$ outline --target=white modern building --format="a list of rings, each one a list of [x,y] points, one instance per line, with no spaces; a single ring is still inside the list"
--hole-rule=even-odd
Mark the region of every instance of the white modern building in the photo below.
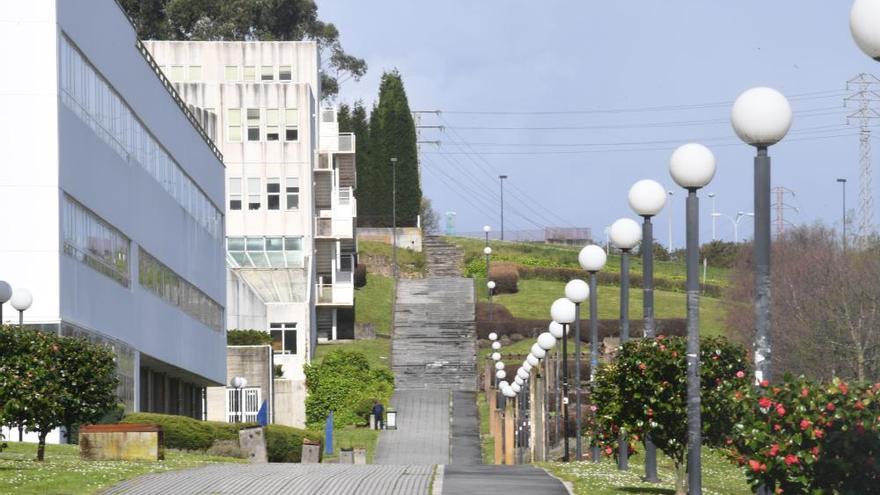
[[[0,105],[6,118],[0,119],[0,213],[0,278],[33,292],[34,304],[25,314],[25,323],[67,335],[79,335],[111,344],[117,352],[121,399],[128,411],[149,411],[203,417],[204,388],[226,382],[225,303],[224,168],[221,153],[138,39],[127,17],[114,0],[55,0],[8,1],[0,12],[0,65],[12,76],[0,79]],[[18,319],[7,307],[6,320]]]
[[[144,41],[187,105],[201,116],[223,154],[226,167],[226,205],[227,327],[231,329],[256,329],[272,332],[275,364],[282,364],[283,379],[292,382],[295,393],[286,395],[297,402],[291,414],[273,416],[276,422],[300,426],[304,424],[304,364],[310,361],[317,341],[354,338],[355,197],[355,136],[339,132],[334,108],[320,108],[321,97],[318,46],[312,42],[194,42]],[[209,404],[226,401],[226,411],[209,412],[209,417],[220,419],[229,416],[229,391],[209,391]],[[290,407],[275,400],[276,412]]]

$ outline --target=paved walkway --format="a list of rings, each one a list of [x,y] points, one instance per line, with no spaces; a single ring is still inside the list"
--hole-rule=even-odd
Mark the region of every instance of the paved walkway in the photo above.
[[[540,495],[568,495],[567,488],[557,479],[552,477],[541,469],[528,465],[506,466],[482,465],[447,465],[444,471],[442,495],[506,495],[517,494]]]
[[[452,419],[450,445],[450,464],[457,465],[478,465],[482,463],[482,457],[479,430],[479,421],[476,403],[476,393],[468,391],[453,391]]]
[[[198,469],[148,475],[122,483],[104,492],[103,495],[226,495],[279,495],[286,494],[321,495],[426,495],[435,467],[431,465],[411,466],[344,465],[332,464],[279,464],[245,465],[212,465]]]
[[[445,464],[449,462],[449,419],[450,395],[448,390],[397,390],[392,399],[392,405],[398,412],[397,419],[399,427],[395,430],[381,430],[374,460],[375,464]]]

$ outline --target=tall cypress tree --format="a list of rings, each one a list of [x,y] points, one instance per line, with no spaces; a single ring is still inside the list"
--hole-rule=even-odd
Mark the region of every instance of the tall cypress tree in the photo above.
[[[416,130],[400,74],[396,71],[384,73],[381,80],[378,105],[373,110],[370,121],[370,135],[367,182],[359,180],[362,194],[359,203],[359,210],[365,213],[370,224],[378,226],[390,226],[392,219],[392,178],[391,157],[397,158],[396,174],[397,178],[397,226],[415,226],[419,212],[422,196],[419,173]]]

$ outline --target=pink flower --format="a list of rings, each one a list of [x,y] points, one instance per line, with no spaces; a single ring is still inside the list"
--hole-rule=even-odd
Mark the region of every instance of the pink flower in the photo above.
[[[839,391],[843,394],[847,394],[848,392],[848,387],[845,382],[840,382],[838,386]]]
[[[767,397],[763,397],[759,399],[759,406],[764,409],[768,408],[772,405],[772,401],[768,398]]]
[[[781,404],[777,406],[776,411],[780,416],[784,416],[786,412],[785,408],[784,408]]]
[[[598,408],[597,407],[596,405],[592,405],[591,404],[590,409],[592,412],[596,412]]]
[[[802,431],[803,431],[807,430],[811,425],[812,427],[812,422],[807,419],[803,419],[800,423],[800,427]]]
[[[783,427],[779,424],[775,424],[773,425],[774,431],[780,431],[782,428]]]
[[[832,412],[836,410],[836,406],[832,403],[829,402],[826,406],[826,408],[827,410]]]
[[[777,444],[772,444],[769,453],[770,456],[775,457],[778,453],[780,449],[779,445]]]
[[[760,470],[761,463],[759,461],[755,460],[749,460],[748,463],[753,472],[759,472]]]
[[[803,387],[801,391],[801,397],[802,397],[806,398],[809,394],[809,391],[807,387]]]
[[[745,377],[745,373],[743,371],[739,371],[736,373],[736,377],[741,379]]]
[[[640,363],[638,366],[640,369],[641,370],[643,371],[647,369],[647,367],[645,363]]]
[[[768,387],[769,385],[769,381],[767,380],[763,380],[760,382],[760,386],[763,387]]]
[[[789,454],[785,456],[784,461],[786,465],[791,466],[799,463],[799,461],[798,457],[792,454]]]

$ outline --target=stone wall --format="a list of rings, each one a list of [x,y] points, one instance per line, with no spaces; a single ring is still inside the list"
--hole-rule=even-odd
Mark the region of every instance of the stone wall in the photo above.
[[[405,249],[411,249],[417,252],[422,252],[422,233],[421,229],[414,227],[397,227],[397,247]],[[357,227],[357,239],[360,241],[370,241],[381,242],[387,244],[392,244],[393,234],[393,229],[389,228],[375,228]]]

